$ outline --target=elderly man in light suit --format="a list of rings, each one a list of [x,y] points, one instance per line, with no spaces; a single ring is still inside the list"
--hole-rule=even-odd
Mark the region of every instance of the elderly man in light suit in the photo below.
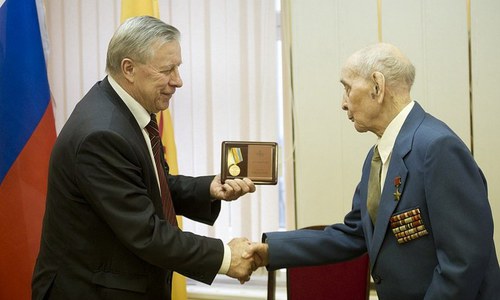
[[[263,237],[264,243],[254,245],[247,255],[260,255],[263,265],[271,269],[299,266],[324,264],[352,259],[365,252],[369,253],[371,272],[380,299],[434,299],[438,300],[477,299],[500,299],[500,272],[493,239],[493,223],[491,210],[488,200],[486,180],[467,147],[447,125],[425,112],[419,104],[411,100],[410,91],[415,75],[415,68],[400,50],[390,44],[375,44],[355,52],[347,61],[341,72],[341,82],[345,88],[342,106],[358,132],[373,132],[378,138],[376,145],[369,151],[363,165],[361,180],[355,191],[352,211],[347,214],[343,223],[329,226],[323,231],[304,230],[266,233]],[[380,176],[380,185],[372,191],[369,186],[372,159],[375,155],[382,168],[373,173]],[[377,198],[375,202],[367,199]]]

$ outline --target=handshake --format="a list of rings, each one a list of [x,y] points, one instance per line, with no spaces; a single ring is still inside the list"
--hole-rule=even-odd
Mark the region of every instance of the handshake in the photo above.
[[[242,284],[250,280],[251,275],[257,268],[268,265],[268,245],[260,243],[251,243],[247,238],[235,238],[228,243],[231,250],[231,259],[230,266],[226,274],[230,277],[238,279]],[[255,190],[255,186],[253,182],[247,178],[230,180],[226,180],[223,185],[219,174],[213,180],[210,187],[210,193],[213,198],[228,201],[233,201],[248,193],[253,193]]]
[[[227,244],[231,249],[231,261],[229,269],[226,275],[230,277],[238,279],[242,285],[243,284],[251,279],[249,278],[255,270],[268,264],[268,245],[264,243],[251,243],[247,238],[234,238]]]

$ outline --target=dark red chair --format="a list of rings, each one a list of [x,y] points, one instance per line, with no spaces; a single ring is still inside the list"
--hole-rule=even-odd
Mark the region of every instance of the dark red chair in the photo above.
[[[318,266],[287,268],[287,294],[289,300],[301,300],[305,299],[312,300],[365,300],[369,299],[369,261],[367,253],[353,260],[337,263]],[[275,272],[269,272],[268,279],[268,300],[275,300]],[[325,226],[313,226],[306,229],[321,229]]]

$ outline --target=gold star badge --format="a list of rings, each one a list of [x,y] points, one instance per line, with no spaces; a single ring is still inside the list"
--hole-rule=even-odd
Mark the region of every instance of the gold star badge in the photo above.
[[[393,193],[394,197],[395,202],[396,201],[399,201],[401,196],[401,194],[398,189],[397,187],[395,193]]]

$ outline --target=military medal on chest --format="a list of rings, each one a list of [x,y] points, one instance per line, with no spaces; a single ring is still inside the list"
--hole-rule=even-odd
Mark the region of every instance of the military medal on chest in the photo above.
[[[399,201],[401,197],[401,191],[400,193],[399,189],[401,185],[401,178],[400,176],[396,176],[394,180],[394,185],[396,189],[394,193],[393,193],[395,202],[396,201]]]

